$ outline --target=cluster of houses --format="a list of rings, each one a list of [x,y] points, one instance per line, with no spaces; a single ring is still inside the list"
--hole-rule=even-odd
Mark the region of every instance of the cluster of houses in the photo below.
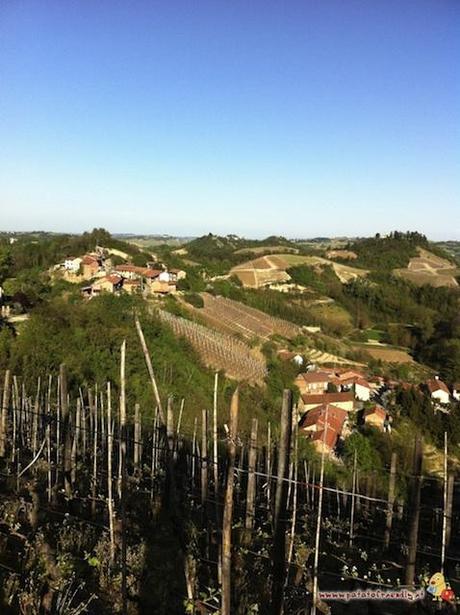
[[[299,373],[294,382],[300,391],[300,415],[299,428],[312,442],[318,452],[332,453],[341,439],[346,438],[350,431],[351,415],[354,419],[357,414],[364,423],[385,432],[390,432],[392,419],[383,405],[376,400],[383,400],[382,390],[402,385],[398,382],[386,382],[380,377],[367,378],[362,372],[352,369],[324,368]],[[442,410],[452,401],[460,401],[460,385],[454,385],[451,392],[443,381],[436,377],[420,385],[421,389],[430,396],[436,409]]]
[[[161,295],[175,293],[177,289],[177,282],[186,277],[186,272],[179,269],[167,269],[163,264],[149,263],[144,267],[137,266],[129,263],[117,265],[113,264],[111,259],[102,248],[79,257],[67,257],[64,262],[57,267],[64,271],[64,277],[69,281],[75,282],[90,281],[91,283],[81,289],[84,297],[91,298],[97,296],[102,293],[119,294],[123,292],[131,294],[139,293],[145,296],[152,295]]]

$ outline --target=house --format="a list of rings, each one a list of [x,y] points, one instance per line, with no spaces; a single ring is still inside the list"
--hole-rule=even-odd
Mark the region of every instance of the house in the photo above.
[[[299,374],[295,380],[295,384],[299,389],[301,394],[317,394],[326,391],[329,383],[335,383],[337,378],[324,371],[313,371]]]
[[[76,273],[79,271],[81,263],[82,263],[82,258],[80,257],[74,257],[70,256],[65,259],[64,264],[64,269],[72,273]]]
[[[356,399],[363,401],[369,401],[371,394],[372,389],[371,386],[364,378],[355,376],[344,380],[343,377],[339,377],[340,387],[342,391],[354,390],[355,395]]]
[[[365,409],[363,417],[366,425],[370,425],[384,432],[386,424],[387,414],[385,409],[377,404],[369,408]]]
[[[171,281],[178,281],[186,278],[186,274],[187,275],[185,271],[177,268],[172,268],[168,270],[171,276]]]
[[[90,255],[86,255],[82,257],[81,263],[82,275],[84,279],[88,280],[94,277],[98,272],[101,266],[101,261],[96,256]]]
[[[450,392],[447,386],[438,376],[433,379],[431,379],[426,382],[426,386],[430,395],[432,399],[444,404],[448,404],[450,400]]]
[[[321,394],[304,394],[300,396],[303,403],[303,410],[306,411],[310,410],[321,404],[332,404],[348,412],[353,411],[354,407],[354,396],[353,392],[347,392],[329,393],[325,392]]]
[[[332,404],[323,403],[305,413],[299,423],[299,428],[312,442],[317,452],[331,453],[335,447],[342,433],[347,417],[346,411]]]
[[[91,296],[96,296],[104,292],[113,294],[122,289],[123,282],[123,278],[116,275],[112,274],[104,277],[98,280],[91,285]]]
[[[289,361],[295,363],[299,368],[304,364],[304,360],[303,356],[297,353],[291,351],[285,350],[281,350],[277,352],[279,357],[282,361]]]

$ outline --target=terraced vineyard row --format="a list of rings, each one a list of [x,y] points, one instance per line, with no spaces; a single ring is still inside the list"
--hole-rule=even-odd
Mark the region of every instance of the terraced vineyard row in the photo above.
[[[248,345],[228,335],[223,334],[196,323],[160,310],[159,315],[161,319],[171,327],[176,335],[185,337],[199,353],[206,365],[218,370],[224,370],[228,376],[240,380],[244,380],[254,383],[261,383],[266,375],[266,367],[264,361],[253,356]]]
[[[238,334],[247,339],[259,338],[266,339],[275,334],[288,338],[292,338],[301,333],[300,327],[282,319],[271,316],[261,311],[236,301],[222,297],[216,297],[207,293],[203,293],[204,307],[199,310],[199,314],[207,320],[211,326],[233,334]]]

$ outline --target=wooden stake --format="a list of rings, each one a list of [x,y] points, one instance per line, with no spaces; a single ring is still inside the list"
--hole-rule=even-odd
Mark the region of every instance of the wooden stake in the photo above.
[[[409,543],[406,568],[405,580],[405,584],[412,587],[414,583],[417,550],[420,510],[420,504],[422,483],[423,445],[421,436],[418,434],[415,441],[414,454],[414,479],[412,487],[410,511],[411,511],[411,516],[408,535],[409,535]]]
[[[223,518],[222,541],[222,590],[221,611],[222,615],[231,615],[231,560],[232,538],[233,502],[234,476],[238,422],[239,398],[239,391],[237,387],[232,397],[230,412],[230,424],[227,449],[228,450],[227,473],[227,478]]]
[[[313,571],[313,583],[312,602],[311,615],[315,615],[318,598],[318,583],[319,563],[320,541],[322,517],[323,491],[325,454],[327,431],[329,427],[328,422],[328,411],[329,407],[327,404],[326,406],[324,428],[321,456],[321,460],[319,486],[318,503],[317,519],[315,539],[315,547]]]
[[[136,328],[143,352],[151,382],[156,402],[161,420],[164,425],[165,423],[165,419],[162,406],[158,388],[149,352],[146,344],[145,339],[137,313],[135,316],[135,322]]]
[[[137,402],[135,405],[134,430],[134,466],[138,472],[141,459],[141,433],[140,410],[140,406]]]
[[[218,389],[218,378],[219,374],[216,371],[214,381],[213,404],[213,466],[214,488],[215,499],[217,500],[219,488],[218,483],[218,451],[217,428],[217,411]]]
[[[386,550],[389,548],[392,524],[393,519],[393,515],[395,496],[396,467],[397,461],[397,453],[393,452],[391,456],[391,463],[389,483],[388,498],[387,510],[386,517],[386,526],[384,536],[384,549]]]
[[[275,498],[273,562],[272,604],[270,612],[274,615],[282,615],[284,610],[284,594],[286,571],[285,557],[286,553],[286,542],[285,538],[287,517],[287,484],[291,443],[292,417],[293,402],[291,390],[285,389],[283,393],[283,399],[281,415],[280,436],[278,459],[277,480]]]
[[[350,516],[350,526],[349,541],[349,545],[351,548],[353,544],[354,532],[354,525],[355,505],[356,495],[357,473],[357,451],[355,448],[354,455],[353,471],[352,484],[351,511]]]
[[[8,415],[10,399],[10,387],[11,373],[8,368],[5,373],[2,399],[2,403],[0,425],[0,457],[5,457],[8,426]]]
[[[123,615],[127,615],[127,577],[126,562],[127,550],[126,527],[126,432],[126,383],[125,379],[126,367],[126,340],[124,340],[121,347],[120,376],[120,437],[121,447],[120,451],[121,455],[121,519],[122,531],[121,558],[122,580],[121,586],[122,594],[122,611]]]
[[[255,514],[256,479],[255,470],[256,472],[257,454],[257,440],[258,422],[256,418],[252,418],[252,423],[250,444],[248,460],[248,478],[247,485],[246,508],[245,528],[250,531],[254,528]]]
[[[447,534],[447,518],[448,496],[448,446],[447,431],[445,431],[444,436],[444,473],[443,480],[444,478],[443,501],[443,517],[442,536],[441,559],[441,567],[440,569],[441,573],[444,573],[445,561],[446,556]]]
[[[112,565],[113,565],[115,558],[114,518],[114,508],[112,488],[113,488],[112,464],[113,444],[112,404],[111,401],[111,384],[109,381],[107,384],[107,461],[107,471],[108,503],[109,526],[110,540],[110,557]]]
[[[208,487],[208,466],[207,457],[208,453],[207,434],[207,412],[204,408],[202,411],[202,428],[201,451],[201,504],[204,512],[206,508],[207,491]]]

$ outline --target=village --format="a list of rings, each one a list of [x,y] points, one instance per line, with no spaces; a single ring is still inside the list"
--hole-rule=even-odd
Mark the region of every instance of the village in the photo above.
[[[174,294],[177,290],[177,282],[186,277],[186,272],[179,269],[168,269],[163,263],[149,262],[144,267],[125,262],[114,264],[113,259],[127,261],[128,254],[115,250],[108,250],[98,246],[94,251],[77,257],[69,256],[63,262],[56,265],[51,269],[51,274],[72,283],[81,283],[87,281],[91,283],[81,288],[81,293],[85,298],[90,299],[103,293],[118,294],[122,292],[130,294],[139,294],[145,297],[159,295]]]

